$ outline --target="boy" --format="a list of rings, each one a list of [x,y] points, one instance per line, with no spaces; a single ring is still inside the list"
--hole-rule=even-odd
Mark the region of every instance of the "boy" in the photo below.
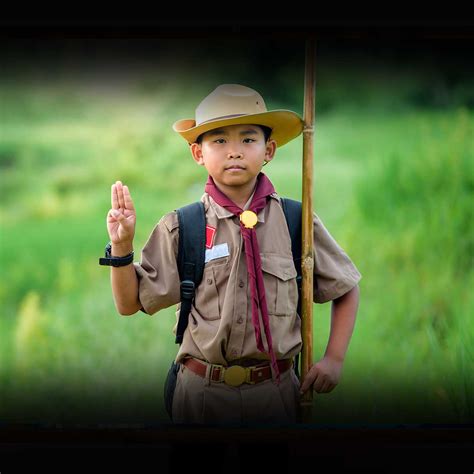
[[[189,144],[192,157],[197,164],[205,167],[209,175],[202,200],[206,215],[206,260],[202,282],[197,288],[187,327],[176,358],[180,364],[172,407],[173,421],[180,423],[268,423],[291,424],[297,421],[300,394],[311,388],[320,393],[330,392],[338,383],[357,312],[360,274],[349,258],[330,235],[315,214],[314,219],[315,262],[314,279],[314,301],[320,303],[332,300],[331,332],[324,357],[312,367],[301,386],[292,367],[294,358],[301,350],[300,318],[297,312],[297,294],[296,273],[291,251],[291,242],[280,200],[270,181],[260,170],[273,159],[276,149],[299,135],[303,126],[301,118],[294,112],[283,110],[267,111],[261,94],[242,85],[225,84],[218,87],[202,101],[196,110],[196,120],[179,120],[173,127]],[[140,310],[151,315],[164,308],[178,303],[180,299],[180,282],[176,260],[179,238],[177,212],[168,213],[157,224],[142,251],[141,262],[133,264],[133,241],[136,218],[132,199],[128,187],[117,181],[112,187],[112,208],[106,217],[111,244],[111,254],[121,266],[111,266],[111,282],[116,307],[121,315],[131,315]]]

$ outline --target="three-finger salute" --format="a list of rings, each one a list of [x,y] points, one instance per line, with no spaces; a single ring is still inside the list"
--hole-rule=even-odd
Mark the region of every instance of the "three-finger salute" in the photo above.
[[[123,185],[121,181],[116,181],[111,187],[111,202],[112,206],[107,215],[107,228],[112,245],[128,246],[132,244],[135,232],[136,218],[136,214],[132,198],[128,186]]]

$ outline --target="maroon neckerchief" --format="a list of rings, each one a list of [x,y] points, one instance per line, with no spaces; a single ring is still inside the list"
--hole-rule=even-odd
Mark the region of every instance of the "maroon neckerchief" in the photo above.
[[[275,354],[273,350],[268,311],[266,300],[261,261],[255,227],[251,229],[245,227],[241,221],[240,226],[243,238],[251,292],[252,314],[252,322],[254,327],[257,347],[259,351],[266,352],[264,346],[261,333],[259,315],[259,308],[261,313],[263,325],[268,346],[268,351],[271,361],[271,365],[275,373],[277,384],[280,380],[280,375]],[[248,209],[252,211],[256,214],[266,206],[268,197],[275,192],[274,188],[270,180],[262,172],[257,177],[257,184],[252,200]],[[232,212],[235,216],[239,216],[244,211],[218,189],[214,182],[213,178],[209,176],[204,190],[210,195],[217,204]]]

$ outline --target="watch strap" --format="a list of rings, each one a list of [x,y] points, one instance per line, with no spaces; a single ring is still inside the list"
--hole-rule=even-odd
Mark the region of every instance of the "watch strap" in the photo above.
[[[99,258],[99,264],[101,265],[117,267],[124,266],[128,265],[133,262],[134,255],[133,251],[127,255],[122,257],[111,256],[111,241],[105,246],[105,257]]]

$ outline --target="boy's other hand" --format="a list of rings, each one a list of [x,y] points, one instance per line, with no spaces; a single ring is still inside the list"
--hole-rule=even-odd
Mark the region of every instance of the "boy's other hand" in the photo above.
[[[117,248],[130,251],[134,237],[136,220],[136,214],[132,199],[127,185],[123,185],[121,181],[116,181],[111,188],[111,197],[112,207],[108,213],[107,218],[107,228],[112,246]]]
[[[300,393],[302,394],[308,390],[312,385],[314,391],[318,393],[327,393],[332,391],[338,383],[341,375],[343,362],[339,361],[327,356],[326,356],[311,367],[304,380],[300,388]]]

